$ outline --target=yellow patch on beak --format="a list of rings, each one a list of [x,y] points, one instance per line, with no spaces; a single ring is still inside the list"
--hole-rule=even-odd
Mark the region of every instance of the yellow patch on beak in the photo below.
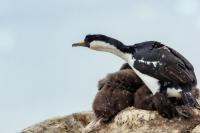
[[[85,43],[85,41],[81,41],[78,43],[84,45]]]

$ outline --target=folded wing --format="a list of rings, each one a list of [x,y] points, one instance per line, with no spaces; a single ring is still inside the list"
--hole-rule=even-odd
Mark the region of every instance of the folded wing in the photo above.
[[[168,81],[180,84],[190,84],[194,87],[197,83],[196,77],[194,73],[194,69],[190,62],[184,57],[179,53],[173,49],[166,46],[157,42],[148,44],[148,42],[147,42],[143,45],[148,45],[149,49],[141,50],[141,45],[143,44],[140,44],[140,48],[138,49],[134,55],[135,60],[136,59],[134,63],[134,67],[142,73],[153,77],[158,79],[162,81]],[[135,47],[137,50],[137,44]]]

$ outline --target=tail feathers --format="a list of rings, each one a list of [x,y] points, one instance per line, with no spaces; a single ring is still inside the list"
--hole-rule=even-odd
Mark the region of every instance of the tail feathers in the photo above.
[[[198,109],[200,109],[200,106],[196,99],[194,98],[190,92],[181,92],[182,98],[184,105],[186,105],[190,107],[194,107]]]

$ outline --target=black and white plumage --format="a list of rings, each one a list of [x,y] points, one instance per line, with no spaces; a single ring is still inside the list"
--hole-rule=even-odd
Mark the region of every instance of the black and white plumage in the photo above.
[[[192,97],[191,92],[191,88],[197,84],[196,75],[195,77],[194,69],[190,62],[179,53],[173,49],[158,42],[154,41],[149,41],[129,46],[124,45],[123,43],[115,39],[108,37],[104,35],[87,35],[84,41],[80,43],[73,44],[73,46],[84,46],[99,51],[103,51],[112,53],[118,56],[127,62],[130,66],[142,80],[151,91],[154,95],[157,92],[161,92],[167,94],[168,97],[177,97],[182,98],[184,103],[190,106],[199,108],[200,107],[196,99]]]
[[[150,42],[145,42],[133,45],[135,51],[133,55],[133,59],[135,59],[133,65],[134,68],[141,73],[149,76],[154,78],[155,79],[144,78],[148,84],[152,84],[147,82],[158,82],[155,80],[158,80],[159,86],[158,86],[160,91],[167,91],[169,97],[174,97],[172,96],[178,97],[179,93],[175,93],[177,92],[181,92],[182,90],[186,92],[190,91],[192,86],[196,86],[197,82],[193,67],[187,59],[186,59],[179,53],[173,49],[158,42],[152,41],[148,41]],[[157,91],[156,89],[155,92]]]
[[[136,59],[134,65],[135,68],[141,72],[153,77],[162,81],[168,81],[172,83],[179,84],[191,84],[193,87],[197,83],[195,74],[194,73],[194,69],[190,62],[186,59],[179,53],[173,49],[162,44],[158,42],[153,41],[149,41],[149,42],[140,43],[134,45],[135,52],[132,57]]]

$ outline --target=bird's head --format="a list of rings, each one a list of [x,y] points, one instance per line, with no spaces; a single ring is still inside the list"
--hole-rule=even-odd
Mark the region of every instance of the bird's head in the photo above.
[[[125,60],[127,60],[127,54],[129,54],[129,56],[131,52],[131,48],[128,46],[126,46],[121,42],[115,39],[104,35],[99,34],[96,34],[92,35],[87,35],[84,40],[85,41],[78,42],[80,43],[75,43],[72,45],[73,47],[80,46],[87,47],[94,50],[108,52],[112,53],[120,57]]]
[[[87,47],[94,50],[101,51],[112,52],[110,51],[117,50],[122,51],[126,48],[123,44],[123,43],[117,40],[104,35],[99,34],[95,34],[93,35],[87,35],[84,40],[85,41],[78,42],[80,43],[75,43],[72,45],[73,47],[80,46]]]

